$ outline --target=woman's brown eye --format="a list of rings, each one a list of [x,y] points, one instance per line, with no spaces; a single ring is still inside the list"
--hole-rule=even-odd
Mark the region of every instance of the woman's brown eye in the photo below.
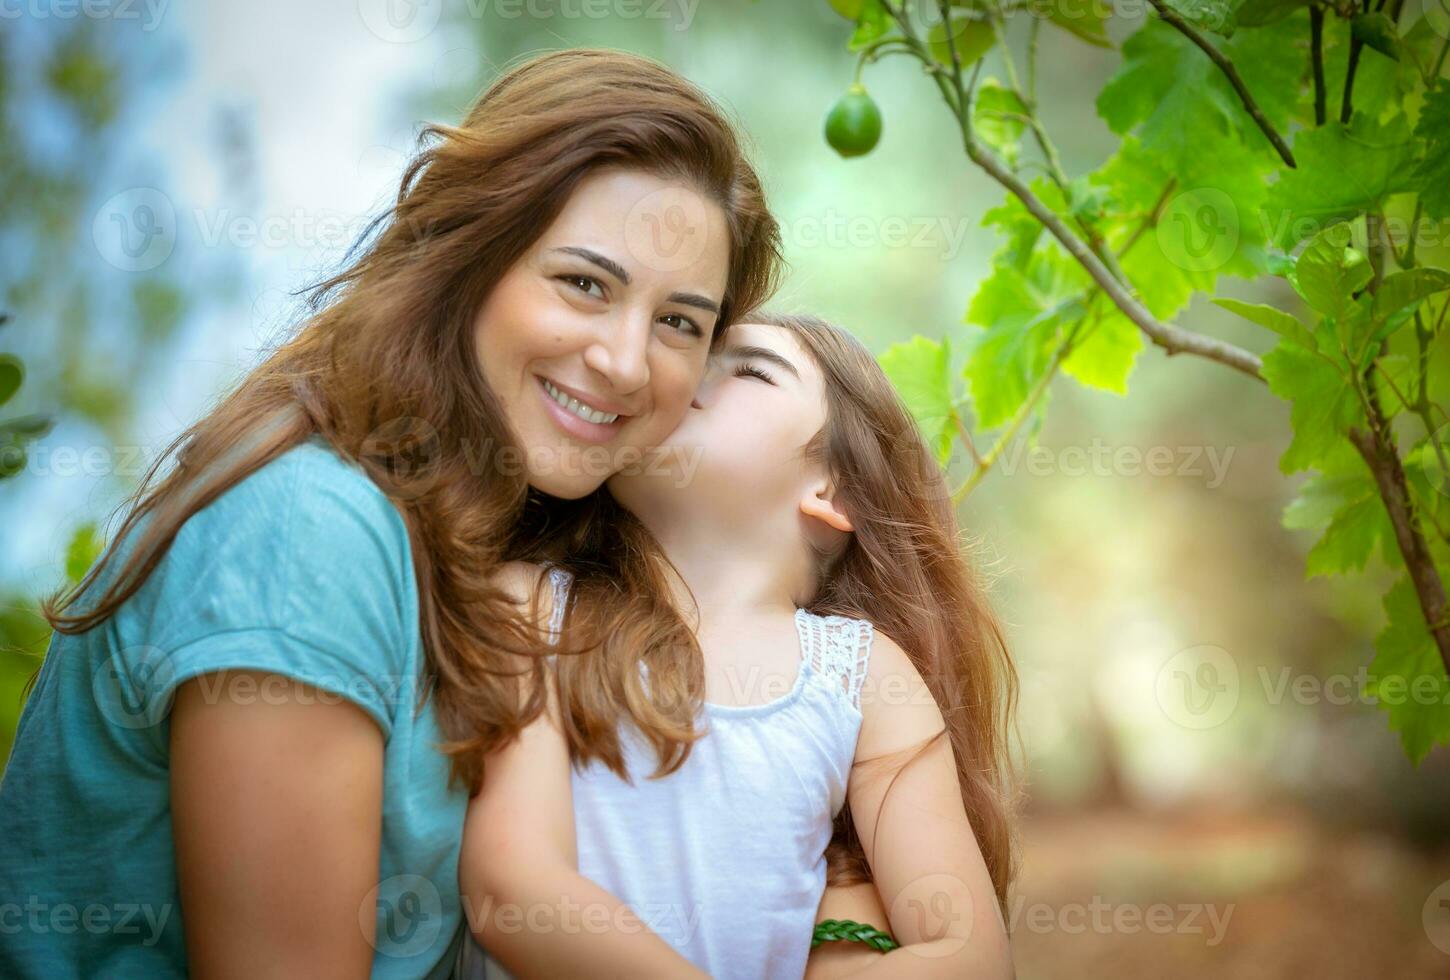
[[[671,326],[675,327],[679,330],[692,336],[701,336],[702,332],[698,324],[686,317],[676,314],[667,314],[661,318]]]
[[[603,292],[602,287],[597,280],[587,276],[567,274],[558,277],[586,294],[603,298]]]

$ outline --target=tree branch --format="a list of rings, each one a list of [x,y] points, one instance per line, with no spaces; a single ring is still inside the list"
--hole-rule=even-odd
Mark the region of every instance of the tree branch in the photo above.
[[[1324,9],[1316,5],[1311,5],[1310,10],[1311,44],[1311,52],[1315,98],[1314,103],[1315,122],[1317,126],[1323,126],[1327,119],[1327,111],[1323,53],[1323,41]]]
[[[1371,429],[1351,428],[1349,438],[1370,469],[1387,510],[1400,552],[1408,570],[1430,633],[1436,644],[1447,673],[1450,674],[1450,619],[1447,615],[1445,590],[1426,543],[1415,521],[1404,471],[1394,446],[1388,443],[1388,425],[1376,410],[1370,417]]]
[[[1220,51],[1163,0],[1150,0],[1162,20],[1180,32],[1202,50],[1221,70],[1237,93],[1244,107],[1288,167],[1295,168],[1296,164],[1290,148],[1265,115],[1250,92],[1231,60]]]
[[[971,124],[971,106],[963,86],[960,67],[952,44],[954,58],[950,79],[945,70],[929,72],[941,90],[944,100],[955,111],[967,156],[998,183],[1019,199],[1027,210],[1053,235],[1072,258],[1077,261],[1120,310],[1155,344],[1169,354],[1188,353],[1224,364],[1262,381],[1262,361],[1254,354],[1226,342],[1191,332],[1160,322],[1107,267],[1097,255],[1003,163],[977,140]],[[934,57],[922,42],[904,9],[888,4],[887,8],[926,66],[936,67]]]

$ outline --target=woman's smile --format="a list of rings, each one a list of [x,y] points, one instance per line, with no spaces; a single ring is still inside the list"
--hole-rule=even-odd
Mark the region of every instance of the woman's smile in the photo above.
[[[599,396],[577,392],[541,376],[537,376],[539,383],[539,391],[546,405],[546,409],[557,427],[570,437],[593,444],[607,443],[615,437],[630,416],[617,411],[606,411],[613,406],[607,400]]]

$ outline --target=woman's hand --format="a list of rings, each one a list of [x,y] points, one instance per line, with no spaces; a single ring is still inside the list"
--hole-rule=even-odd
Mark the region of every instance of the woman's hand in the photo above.
[[[204,674],[177,688],[170,726],[171,804],[175,853],[190,976],[202,978],[369,977],[373,960],[373,915],[359,913],[379,882],[384,745],[381,730],[361,707],[321,695],[315,688],[259,671],[228,671]],[[276,696],[257,697],[260,690],[276,692]]]

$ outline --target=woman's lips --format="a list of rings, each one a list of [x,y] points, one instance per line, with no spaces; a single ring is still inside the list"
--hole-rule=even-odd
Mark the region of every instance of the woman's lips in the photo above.
[[[545,379],[536,375],[538,392],[555,424],[566,434],[582,442],[593,444],[602,444],[611,441],[617,434],[628,416],[621,414],[613,422],[601,423],[588,421],[561,405],[544,386]],[[549,381],[556,387],[565,390],[555,382]]]

